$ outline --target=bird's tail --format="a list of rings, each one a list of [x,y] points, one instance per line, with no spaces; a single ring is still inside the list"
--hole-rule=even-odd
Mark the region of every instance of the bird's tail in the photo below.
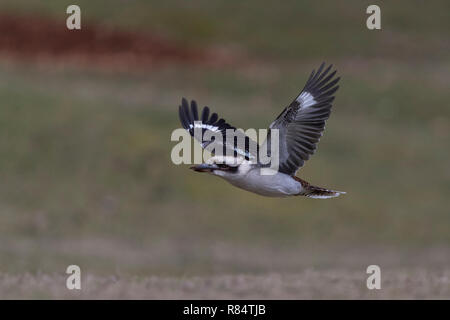
[[[301,183],[303,190],[297,195],[302,195],[310,198],[321,199],[325,199],[337,197],[341,195],[341,194],[345,194],[346,192],[327,189],[325,188],[314,186],[307,182],[299,178],[294,176],[295,177],[293,178]]]

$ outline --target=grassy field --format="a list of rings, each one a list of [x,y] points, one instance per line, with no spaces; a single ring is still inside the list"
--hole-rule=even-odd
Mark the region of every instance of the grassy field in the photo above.
[[[100,68],[93,64],[78,65],[63,59],[37,61],[17,58],[12,53],[0,54],[0,298],[26,297],[201,298],[404,298],[449,297],[450,237],[449,103],[450,44],[447,2],[382,3],[382,31],[370,31],[365,28],[365,3],[357,1],[324,5],[309,1],[267,2],[264,6],[254,1],[234,5],[226,1],[176,1],[170,5],[152,1],[79,1],[85,20],[133,32],[153,32],[178,44],[217,50],[234,56],[230,66],[215,66],[178,62],[135,68]],[[316,154],[297,175],[317,185],[348,191],[346,196],[324,202],[305,198],[266,199],[231,187],[219,179],[194,173],[185,166],[174,166],[170,160],[172,130],[179,127],[177,108],[182,96],[196,99],[200,105],[208,105],[238,128],[265,128],[303,87],[308,74],[324,60],[334,64],[342,78],[333,111]],[[2,12],[19,16],[31,11],[61,20],[64,28],[66,1],[5,1],[0,2]],[[64,286],[65,268],[72,263],[82,268],[87,292],[72,295]],[[382,290],[377,293],[364,289],[367,265],[378,264],[386,274]]]
[[[382,276],[384,284],[380,290],[368,290],[365,284],[366,276],[361,270],[339,269],[328,269],[320,271],[313,269],[306,269],[294,274],[287,273],[243,274],[184,277],[168,277],[152,276],[148,277],[94,276],[88,276],[84,278],[81,290],[65,290],[65,277],[53,274],[42,274],[0,275],[0,289],[3,293],[3,298],[15,298],[19,295],[24,298],[45,299],[153,299],[441,299],[450,297],[450,270],[435,270],[413,269],[389,271]]]

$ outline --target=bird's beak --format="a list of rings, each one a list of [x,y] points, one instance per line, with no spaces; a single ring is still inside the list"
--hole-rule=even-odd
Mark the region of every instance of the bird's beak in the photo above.
[[[190,167],[190,169],[191,169],[198,172],[211,172],[214,170],[219,169],[219,167],[217,165],[213,164],[208,164],[205,163]]]

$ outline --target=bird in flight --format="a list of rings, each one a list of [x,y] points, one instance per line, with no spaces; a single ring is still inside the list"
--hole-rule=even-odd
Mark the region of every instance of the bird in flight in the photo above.
[[[240,130],[235,131],[236,135],[241,135],[245,142],[243,146],[237,145],[235,140],[231,143],[222,143],[224,152],[219,155],[215,154],[204,163],[190,167],[196,172],[206,172],[220,177],[237,187],[264,196],[272,197],[303,196],[311,198],[323,199],[337,197],[345,192],[314,186],[296,176],[297,172],[315,151],[320,138],[325,128],[325,122],[329,117],[335,92],[340,88],[337,84],[340,78],[335,78],[336,71],[331,72],[332,64],[326,68],[323,62],[316,72],[313,70],[300,94],[281,113],[269,126],[268,134],[264,144],[268,151],[276,135],[271,132],[278,129],[278,165],[276,170],[270,174],[263,174],[262,168],[269,166],[260,162],[254,150],[249,147],[252,140]],[[196,101],[191,101],[190,108],[187,100],[183,97],[179,112],[180,121],[183,127],[206,148],[215,140],[205,139],[205,133],[218,134],[223,136],[222,141],[227,141],[225,135],[229,129],[236,129],[215,113],[210,114],[209,108],[204,106],[200,118]],[[202,136],[194,135],[194,129],[201,130]],[[226,148],[232,150],[232,156],[225,152]],[[257,151],[262,147],[257,145]]]

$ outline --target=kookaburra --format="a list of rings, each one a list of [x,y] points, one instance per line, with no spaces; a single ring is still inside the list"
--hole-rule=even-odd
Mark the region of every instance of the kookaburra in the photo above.
[[[269,166],[261,163],[258,159],[249,149],[250,138],[241,131],[236,131],[245,136],[245,146],[238,146],[236,143],[225,145],[227,129],[237,129],[222,119],[215,113],[210,114],[209,107],[204,107],[200,118],[196,101],[191,101],[190,108],[187,100],[183,98],[179,111],[180,120],[184,128],[189,131],[192,136],[198,139],[202,147],[206,148],[213,140],[206,140],[202,138],[206,132],[222,135],[224,149],[229,148],[234,151],[232,157],[224,152],[220,155],[215,155],[202,164],[190,167],[197,172],[206,172],[221,177],[235,186],[257,194],[270,197],[303,196],[322,199],[336,197],[346,192],[337,191],[314,186],[295,176],[297,172],[315,151],[318,142],[324,131],[325,121],[329,118],[335,92],[340,88],[337,84],[340,78],[334,78],[336,71],[330,72],[332,65],[326,68],[323,62],[315,73],[314,69],[301,93],[287,106],[269,127],[267,138],[265,142],[266,146],[274,143],[271,131],[278,128],[278,148],[279,164],[276,171],[271,174],[264,174],[262,168]],[[193,133],[195,129],[200,130],[203,134],[199,137]]]

